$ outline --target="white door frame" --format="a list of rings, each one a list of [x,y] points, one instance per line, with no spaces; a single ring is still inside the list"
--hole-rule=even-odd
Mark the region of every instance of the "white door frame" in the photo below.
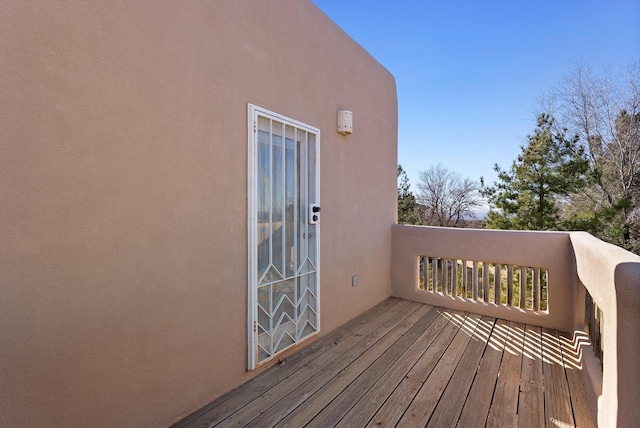
[[[259,362],[258,347],[258,255],[258,117],[266,118],[305,132],[314,135],[315,161],[315,200],[304,201],[308,204],[320,206],[320,129],[311,126],[249,103],[248,108],[248,323],[247,327],[248,337],[248,370],[253,370],[259,365],[271,360],[285,350],[320,332],[320,219],[312,226],[315,231],[314,251],[315,261],[315,294],[315,309],[314,316],[316,326],[310,325],[315,331],[300,338],[296,337],[294,343],[282,349],[265,359]],[[307,232],[310,230],[309,219],[313,214],[306,207],[299,211],[305,213],[306,218],[297,218],[296,225],[296,229],[302,221],[305,225]],[[296,274],[293,278],[297,284],[301,277]],[[294,306],[297,320],[298,306]],[[285,144],[285,136],[281,144]],[[307,141],[306,147],[310,147]]]

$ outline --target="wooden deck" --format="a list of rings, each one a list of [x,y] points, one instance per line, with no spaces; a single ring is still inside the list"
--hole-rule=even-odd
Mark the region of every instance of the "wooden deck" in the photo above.
[[[583,392],[578,354],[571,341],[557,331],[391,298],[346,325],[287,359],[286,363],[274,367],[177,423],[175,427],[247,426],[254,427],[330,427],[401,426],[458,427],[544,427],[595,426]]]

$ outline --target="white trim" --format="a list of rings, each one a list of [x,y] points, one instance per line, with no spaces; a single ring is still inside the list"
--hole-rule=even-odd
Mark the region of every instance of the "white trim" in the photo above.
[[[289,124],[294,125],[295,127],[304,129],[309,132],[316,134],[319,140],[320,129],[283,115],[258,106],[250,103],[248,103],[249,111],[249,116],[250,120],[253,116],[254,112],[259,113],[264,116],[269,116],[274,119],[280,122],[285,122]]]
[[[257,146],[254,141],[257,130],[257,123],[255,119],[255,110],[253,105],[249,104],[248,109],[248,220],[247,228],[248,234],[248,266],[247,270],[248,276],[248,301],[247,324],[248,350],[248,369],[251,370],[256,367],[257,359],[257,291],[252,285],[257,275],[257,244],[256,246],[257,234],[256,202],[257,194],[256,186],[257,162]]]
[[[316,224],[316,279],[317,282],[316,293],[317,308],[316,306],[317,326],[317,332],[313,336],[321,331],[321,286],[320,288],[321,280],[321,275],[320,271],[321,263],[320,245],[321,227],[322,221],[318,221]],[[315,204],[321,207],[320,186],[321,177],[320,148],[320,140],[321,136],[319,128],[318,130],[317,128],[315,149],[316,151],[315,155],[316,171],[315,188],[316,199]]]

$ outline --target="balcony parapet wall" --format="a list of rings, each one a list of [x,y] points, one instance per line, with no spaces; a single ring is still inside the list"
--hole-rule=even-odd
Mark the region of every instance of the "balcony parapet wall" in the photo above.
[[[601,390],[597,396],[598,426],[636,427],[640,418],[640,359],[637,355],[640,351],[640,257],[616,246],[604,242],[585,232],[571,232],[570,237],[575,256],[577,277],[601,310],[604,318],[602,337],[603,343],[603,352]]]
[[[576,285],[575,264],[569,234],[561,232],[500,231],[490,230],[442,228],[421,226],[394,225],[392,236],[392,296],[486,315],[566,331],[572,331],[577,321],[573,312]],[[486,301],[482,299],[471,299],[439,293],[428,292],[420,287],[419,261],[422,256],[516,266],[526,266],[545,269],[549,272],[548,310],[533,310]]]

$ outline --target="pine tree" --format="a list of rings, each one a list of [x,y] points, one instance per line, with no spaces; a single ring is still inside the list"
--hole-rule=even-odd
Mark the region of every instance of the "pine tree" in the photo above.
[[[410,190],[410,186],[408,177],[401,165],[398,165],[397,176],[399,181],[398,186],[398,224],[420,224],[420,212],[415,197]]]
[[[564,228],[559,216],[559,203],[562,198],[571,194],[587,184],[587,175],[589,164],[582,146],[578,144],[578,136],[568,139],[566,135],[566,130],[554,131],[554,119],[546,113],[539,116],[534,134],[528,137],[528,144],[521,147],[522,152],[509,170],[503,170],[496,164],[494,168],[498,175],[498,181],[491,186],[486,186],[482,180],[482,195],[487,197],[491,209],[486,220],[486,224],[488,228],[506,229],[545,230]]]

